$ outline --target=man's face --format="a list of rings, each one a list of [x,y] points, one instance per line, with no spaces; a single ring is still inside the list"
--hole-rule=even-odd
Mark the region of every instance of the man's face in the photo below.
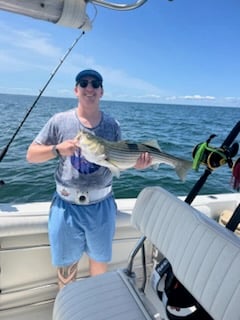
[[[101,85],[101,82],[95,78],[90,76],[88,76],[81,79],[75,88],[75,93],[81,102],[92,103],[98,103],[103,94],[103,89]]]

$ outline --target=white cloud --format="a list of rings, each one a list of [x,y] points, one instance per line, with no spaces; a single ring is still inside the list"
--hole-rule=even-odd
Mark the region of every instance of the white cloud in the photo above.
[[[36,95],[36,92],[33,91],[33,89],[25,87],[13,87],[9,88],[9,87],[0,86],[0,91],[1,93],[14,94],[32,95]]]
[[[21,72],[25,72],[29,70],[41,69],[46,70],[47,66],[38,62],[39,61],[32,61],[29,59],[19,59],[19,56],[12,54],[8,51],[3,49],[0,53],[0,71],[3,72],[9,72],[7,73],[14,72],[14,73]]]
[[[113,69],[100,66],[98,68],[104,75],[105,80],[108,85],[113,85],[118,87],[116,88],[127,88],[131,90],[136,90],[140,92],[144,93],[144,97],[146,94],[153,95],[158,95],[158,96],[162,93],[160,89],[156,86],[151,83],[139,78],[135,77],[132,76],[123,70]]]
[[[240,97],[225,97],[224,99],[227,101],[234,101],[232,102],[236,101],[234,102],[240,102]]]
[[[30,53],[30,52],[44,56],[51,57],[55,57],[61,54],[61,50],[55,46],[51,42],[51,36],[47,33],[40,32],[36,30],[28,29],[14,29],[3,23],[0,23],[0,40],[2,47],[5,45],[5,50],[8,48],[12,55],[13,53],[12,49],[19,50],[23,49]],[[17,51],[14,51],[15,56]]]
[[[187,100],[215,100],[216,98],[212,96],[203,96],[196,94],[194,95],[188,95],[180,97],[179,98]]]
[[[174,96],[170,96],[165,98],[167,102],[168,101],[174,101],[178,99],[178,97]]]

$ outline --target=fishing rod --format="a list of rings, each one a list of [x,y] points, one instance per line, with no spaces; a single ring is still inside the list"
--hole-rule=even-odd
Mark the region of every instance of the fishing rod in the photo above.
[[[36,98],[32,105],[29,109],[25,115],[23,119],[19,125],[16,130],[13,134],[11,138],[7,144],[3,149],[0,154],[0,162],[1,162],[7,153],[10,146],[14,140],[19,131],[27,119],[33,109],[36,105],[38,101],[53,78],[56,74],[59,69],[67,57],[73,49],[80,39],[85,33],[83,30],[80,35],[77,37],[73,43],[68,49],[64,55],[60,60],[60,61],[53,71],[45,84],[42,89],[41,88],[39,94]],[[4,183],[1,179],[0,184],[0,185],[4,184]]]
[[[198,194],[201,188],[202,188],[208,177],[216,167],[218,167],[224,163],[228,163],[229,167],[232,167],[232,158],[237,154],[238,150],[238,143],[233,143],[236,138],[240,132],[240,120],[233,128],[226,138],[222,144],[220,148],[211,148],[205,155],[208,159],[204,159],[204,165],[207,161],[207,166],[203,174],[193,187],[187,196],[185,200],[186,203],[191,204],[194,199]],[[206,147],[209,141],[216,135],[212,135],[205,144]],[[204,144],[199,144],[195,149],[199,148]]]

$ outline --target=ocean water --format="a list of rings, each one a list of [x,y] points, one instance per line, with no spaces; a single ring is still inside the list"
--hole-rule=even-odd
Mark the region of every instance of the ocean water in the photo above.
[[[102,110],[114,116],[121,124],[123,138],[140,142],[156,139],[161,147],[162,151],[172,155],[192,160],[192,149],[199,143],[207,140],[212,133],[217,136],[211,141],[212,146],[219,147],[233,127],[239,120],[240,108],[157,104],[101,101]],[[4,180],[4,185],[0,187],[0,202],[22,203],[40,201],[50,201],[55,188],[53,176],[57,160],[52,160],[43,164],[29,164],[25,159],[27,148],[49,117],[56,113],[76,106],[76,99],[42,97],[32,111],[8,150],[7,154],[0,163],[0,180]],[[204,172],[205,167],[201,166],[198,171],[190,170],[187,175],[185,182],[180,181],[172,167],[162,164],[157,171],[150,168],[143,170],[136,170],[132,169],[122,172],[119,179],[114,177],[113,187],[116,198],[129,198],[136,197],[142,188],[149,186],[159,186],[163,187],[176,195],[187,195]],[[35,100],[35,97],[27,96],[0,94],[0,110],[1,118],[0,151],[6,146]],[[225,165],[212,172],[198,194],[230,193],[234,191],[231,185],[232,172],[229,166]],[[235,141],[240,141],[240,134]]]

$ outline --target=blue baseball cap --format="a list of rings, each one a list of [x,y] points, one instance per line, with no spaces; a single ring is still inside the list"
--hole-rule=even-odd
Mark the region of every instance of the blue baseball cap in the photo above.
[[[78,73],[75,79],[76,80],[76,84],[78,84],[81,79],[85,77],[90,76],[98,80],[102,83],[103,81],[103,79],[100,73],[92,69],[88,69],[84,70]]]

